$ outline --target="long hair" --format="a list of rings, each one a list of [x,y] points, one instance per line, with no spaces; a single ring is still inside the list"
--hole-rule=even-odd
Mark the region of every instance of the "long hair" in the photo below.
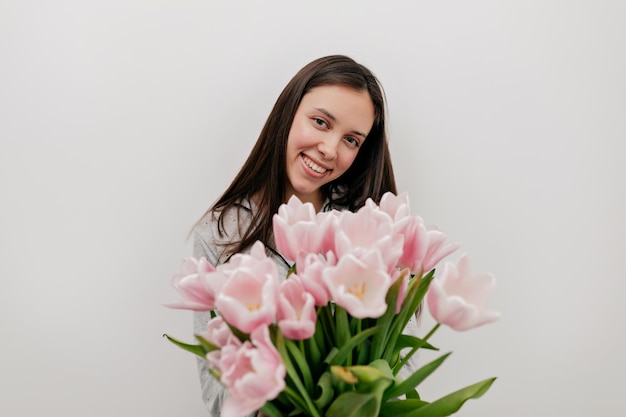
[[[259,239],[269,246],[272,241],[272,217],[284,202],[286,178],[286,154],[287,140],[295,114],[304,95],[314,88],[329,85],[340,85],[359,91],[367,91],[374,105],[375,115],[373,126],[351,166],[343,175],[322,187],[323,197],[330,199],[333,206],[344,207],[353,211],[363,206],[368,197],[377,202],[387,190],[396,193],[395,181],[387,143],[385,124],[385,102],[382,87],[370,70],[345,55],[333,55],[314,60],[301,69],[289,82],[279,96],[248,158],[228,188],[207,212],[219,213],[218,230],[223,233],[223,213],[254,195],[258,210],[254,213],[249,229],[240,231],[242,240],[230,244],[227,253],[232,254],[243,251]]]

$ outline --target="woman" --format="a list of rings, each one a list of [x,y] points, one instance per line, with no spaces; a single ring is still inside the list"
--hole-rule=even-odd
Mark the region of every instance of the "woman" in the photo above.
[[[198,258],[203,256],[214,265],[226,262],[233,254],[247,251],[256,240],[262,241],[271,253],[283,278],[291,264],[275,248],[272,233],[272,218],[282,204],[295,194],[301,201],[312,203],[317,211],[336,209],[358,210],[369,197],[378,203],[384,192],[397,192],[385,132],[385,107],[382,89],[377,79],[368,69],[346,56],[336,55],[317,59],[302,68],[286,86],[278,98],[247,160],[229,187],[197,224],[194,230],[194,256]],[[225,389],[208,372],[205,361],[199,361],[202,394],[211,416],[219,416]],[[194,313],[194,329],[197,334],[205,329],[210,316],[206,313]]]

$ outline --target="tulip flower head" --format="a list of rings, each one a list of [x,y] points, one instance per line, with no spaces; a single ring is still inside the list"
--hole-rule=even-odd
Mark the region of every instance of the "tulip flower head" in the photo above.
[[[181,273],[174,275],[171,279],[172,286],[181,294],[183,299],[179,301],[165,304],[168,307],[176,309],[183,309],[197,311],[209,311],[214,308],[215,296],[219,288],[221,281],[219,275],[215,273],[215,269],[204,257],[197,260],[194,258],[185,258],[182,263]]]
[[[496,321],[500,316],[498,312],[485,309],[488,298],[495,286],[495,277],[487,273],[471,275],[470,270],[469,257],[464,254],[460,258],[457,264],[451,263],[446,263],[440,275],[436,276],[430,284],[427,296],[427,303],[431,314],[438,323],[446,325],[457,331],[462,331]]]
[[[332,226],[333,218],[328,216],[323,216],[317,217],[312,203],[303,203],[294,195],[289,200],[287,204],[283,204],[279,209],[278,213],[273,218],[273,225],[274,237],[278,251],[287,259],[292,261],[296,260],[299,252],[314,253],[320,253],[324,246],[328,246],[330,241],[332,241]]]
[[[206,356],[207,360],[221,372],[222,370],[220,366],[221,356],[221,349],[223,348],[228,345],[232,345],[236,347],[242,346],[239,340],[233,333],[227,323],[223,320],[221,316],[217,316],[209,321],[207,328],[199,335],[207,341],[218,347],[219,349],[208,352]]]
[[[297,340],[302,340],[310,338],[314,334],[316,318],[315,301],[314,296],[308,293],[305,289],[301,279],[296,275],[292,275],[287,279],[281,285],[278,301],[277,323],[283,335],[287,338]]]
[[[412,215],[411,214],[408,194],[406,192],[396,195],[391,192],[387,192],[382,197],[379,205],[378,206],[380,210],[388,214],[392,218],[394,222],[397,222]],[[366,204],[376,207],[376,204],[369,198]]]
[[[391,285],[391,277],[386,271],[386,267],[379,253],[371,252],[361,259],[351,255],[347,255],[340,259],[337,266],[328,268],[323,272],[323,278],[331,294],[332,298],[338,306],[342,307],[352,316],[358,318],[374,318],[379,317],[387,310],[386,295]]]
[[[393,233],[393,223],[391,217],[387,214],[371,206],[365,205],[355,213],[349,212],[344,212],[338,217],[335,241],[337,258],[341,260],[344,256],[349,255],[362,259],[372,252],[379,253],[386,268],[389,273],[396,268],[399,259],[402,254],[403,238]]]
[[[224,264],[217,268],[220,272],[227,271],[228,277],[216,297],[215,306],[227,322],[245,333],[250,333],[257,327],[270,324],[274,321],[279,287],[278,274],[276,264],[264,254],[264,245],[260,242],[256,242],[249,254],[238,254],[232,257],[233,265]]]
[[[328,252],[326,257],[314,253],[305,254],[302,252],[298,257],[296,265],[297,273],[300,278],[305,290],[313,296],[315,301],[315,306],[325,306],[330,300],[330,294],[322,277],[322,273],[327,267],[336,265],[336,259],[333,252]]]
[[[267,326],[260,326],[250,334],[251,339],[238,346],[234,344],[228,345],[222,348],[220,367],[223,371],[221,381],[229,389],[229,395],[224,403],[221,415],[225,417],[240,417],[257,410],[267,401],[275,398],[285,389],[285,381],[286,369],[277,350],[272,343]]]

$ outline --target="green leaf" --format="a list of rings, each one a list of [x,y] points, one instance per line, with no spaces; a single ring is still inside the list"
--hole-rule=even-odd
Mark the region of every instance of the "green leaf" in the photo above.
[[[322,354],[318,345],[317,341],[315,337],[311,337],[302,342],[305,346],[307,358],[309,359],[309,363],[313,366],[313,370],[318,365],[322,363]]]
[[[234,326],[228,323],[227,324],[233,334],[242,342],[244,342],[250,340],[250,335],[243,332]]]
[[[394,379],[390,369],[388,373],[384,370],[379,369],[373,366],[354,366],[350,368],[351,372],[358,378],[357,391],[360,392],[379,392],[382,402],[382,394],[387,388],[393,384]]]
[[[394,374],[396,374],[401,370],[405,363],[409,361],[412,355],[420,348],[437,351],[440,349],[421,339],[415,336],[405,334],[401,334],[398,338],[393,354],[389,361],[394,370]],[[411,351],[405,353],[404,357],[401,358],[401,351],[411,347]]]
[[[417,390],[413,390],[406,393],[406,398],[409,399],[415,399],[420,400],[421,398],[418,391]]]
[[[377,417],[380,409],[381,402],[380,393],[345,392],[337,397],[332,403],[326,412],[325,417]]]
[[[418,385],[427,377],[439,367],[451,353],[451,351],[430,362],[422,366],[402,382],[396,384],[384,394],[384,398],[385,400],[403,395],[413,391],[417,385]]]
[[[388,362],[385,361],[381,359],[377,359],[370,363],[368,366],[373,368],[377,370],[383,377],[387,379],[391,380],[395,379],[392,371],[388,363]]]
[[[307,403],[304,400],[298,393],[296,390],[289,386],[286,386],[284,391],[283,392],[288,399],[290,403],[303,410],[308,409]]]
[[[184,350],[192,353],[205,359],[207,351],[200,345],[193,345],[182,342],[166,334],[162,335],[167,338],[171,342]]]
[[[317,317],[319,324],[325,339],[326,345],[330,347],[334,346],[336,342],[335,337],[337,332],[335,322],[333,315],[333,309],[334,304],[330,303],[325,306],[319,308]],[[319,331],[316,326],[316,332]]]
[[[292,362],[285,343],[285,340],[281,333],[276,333],[276,347],[284,363],[289,380],[295,385],[296,390],[288,390],[289,386],[284,389],[287,394],[299,397],[297,403],[303,410],[307,410],[309,414],[315,417],[320,417],[306,388],[302,383],[298,374]]]
[[[384,353],[381,357],[389,361],[393,356],[396,344],[398,339],[402,333],[411,317],[413,316],[419,307],[428,289],[430,283],[434,277],[434,269],[420,279],[416,278],[412,279],[409,284],[403,305],[399,314],[394,317],[390,326],[388,341],[385,345]]]
[[[324,361],[330,365],[342,365],[356,345],[360,343],[368,337],[374,334],[379,330],[378,326],[365,330],[358,334],[354,336],[343,345],[335,352],[332,350]]]
[[[221,349],[217,346],[206,340],[206,339],[199,335],[195,335],[195,338],[199,341],[201,345],[207,353],[214,350],[218,350]]]
[[[325,363],[329,364],[333,363],[335,356],[338,354],[339,350],[337,347],[333,347],[328,354],[324,360]]]
[[[335,311],[335,317],[336,329],[335,338],[337,343],[341,346],[348,342],[351,336],[349,323],[347,311],[341,307],[336,306]]]
[[[297,365],[305,385],[307,391],[312,393],[313,389],[313,380],[309,366],[306,358],[299,349],[294,340],[284,339],[285,345],[292,358],[294,359],[296,365]]]
[[[308,359],[312,374],[314,380],[318,379],[327,368],[326,364],[324,361],[327,357],[331,346],[327,342],[327,329],[325,328],[322,320],[323,314],[319,313],[323,310],[319,307],[316,323],[316,328],[313,337],[308,339],[308,349],[310,353],[310,357]]]
[[[496,378],[489,378],[487,379],[458,390],[411,412],[396,415],[399,417],[443,417],[448,416],[458,411],[467,400],[480,398],[490,387]]]
[[[381,407],[380,413],[380,417],[393,417],[404,416],[405,413],[413,411],[429,403],[418,399],[408,399],[404,400],[387,401],[383,403]]]
[[[381,329],[373,338],[372,345],[370,351],[370,361],[371,361],[381,358],[384,348],[388,344],[387,336],[391,323],[395,315],[397,300],[400,286],[402,282],[402,276],[390,287],[386,297],[386,301],[388,306],[384,314],[376,320],[376,325]]]
[[[382,359],[371,365],[361,366],[354,366],[343,368],[357,377],[356,391],[350,391],[340,394],[331,404],[325,416],[328,417],[378,417],[382,403],[382,398],[385,391],[393,382],[393,375],[388,365]]]
[[[357,353],[358,351],[356,362],[357,365],[366,364],[370,361],[370,349],[371,345],[372,344],[367,341],[364,342],[357,345]]]
[[[424,342],[421,338],[414,336],[406,334],[401,334],[398,338],[396,345],[396,349],[401,350],[405,348],[412,347],[419,345],[423,349],[438,351],[439,349],[428,342]]]
[[[325,372],[319,379],[317,385],[318,390],[320,393],[318,397],[313,401],[319,409],[322,409],[328,405],[331,401],[333,399],[334,391],[332,384],[332,377],[329,372]]]
[[[421,341],[421,343],[418,342],[398,363],[397,361],[400,356],[393,357],[394,369],[394,373],[397,374],[402,368],[410,359],[415,352],[421,347],[421,344],[424,344],[438,329],[442,325],[438,322]],[[399,355],[399,351],[397,354]]]
[[[280,410],[282,411],[294,408],[298,408],[296,404],[292,403],[290,398],[286,392],[286,390],[284,390],[274,399],[270,401],[270,402]]]
[[[265,415],[269,417],[283,417],[283,415],[280,411],[275,405],[270,402],[266,402],[264,406],[258,411],[262,412]]]

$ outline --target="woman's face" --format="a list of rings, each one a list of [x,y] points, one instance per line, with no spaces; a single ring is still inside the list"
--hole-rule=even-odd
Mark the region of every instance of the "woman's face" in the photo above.
[[[287,141],[286,162],[287,179],[285,201],[295,194],[301,201],[313,203],[318,211],[323,203],[320,188],[340,176],[349,169],[373,125],[375,115],[373,103],[367,91],[358,91],[341,85],[329,85],[314,88],[304,95],[294,117]]]

